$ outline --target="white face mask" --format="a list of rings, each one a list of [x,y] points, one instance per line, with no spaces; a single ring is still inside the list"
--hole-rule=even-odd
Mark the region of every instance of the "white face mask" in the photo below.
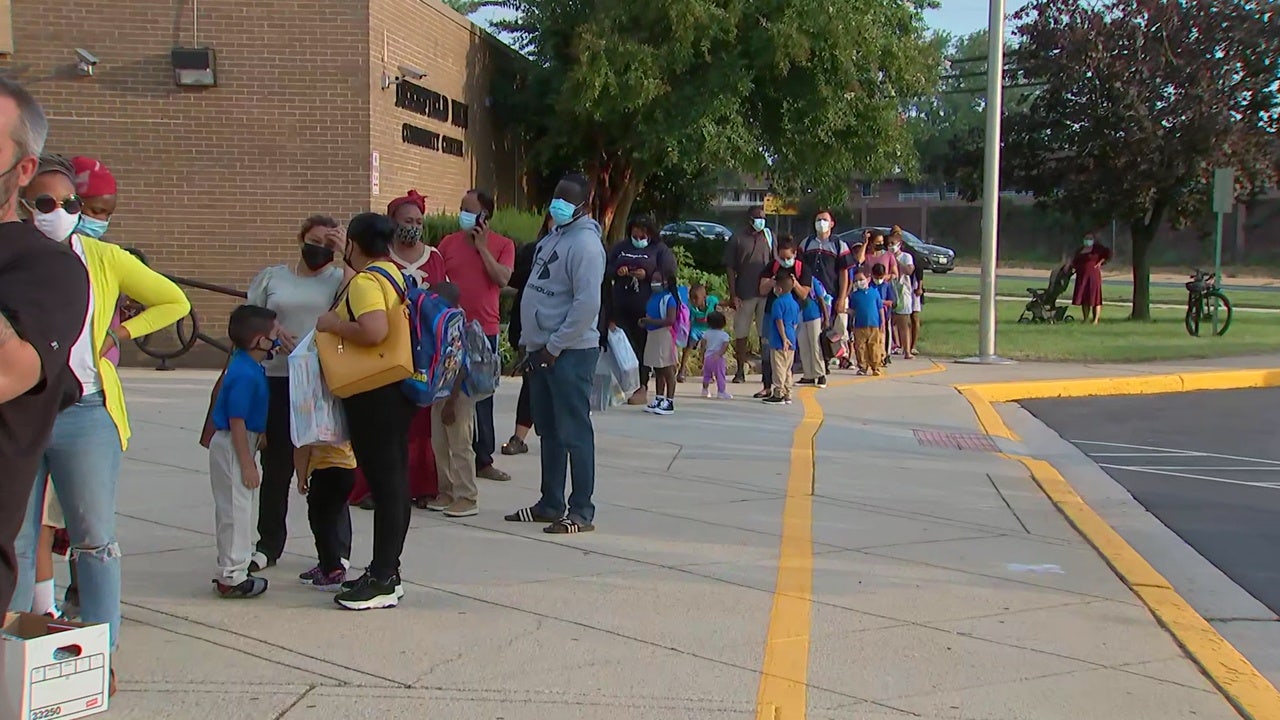
[[[58,242],[65,242],[76,228],[80,220],[80,213],[74,214],[68,213],[63,207],[58,207],[52,212],[46,214],[34,213],[34,226],[47,237]]]
[[[831,227],[831,221],[823,219],[815,221],[815,228],[818,233],[824,234],[830,231]]]

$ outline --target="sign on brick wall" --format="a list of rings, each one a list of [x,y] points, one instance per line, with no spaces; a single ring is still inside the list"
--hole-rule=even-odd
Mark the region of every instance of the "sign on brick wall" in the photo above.
[[[451,125],[465,131],[469,125],[469,105],[411,82],[402,79],[397,83],[395,106],[413,112],[426,118]],[[402,142],[429,150],[461,158],[466,154],[463,140],[405,122],[402,126]]]

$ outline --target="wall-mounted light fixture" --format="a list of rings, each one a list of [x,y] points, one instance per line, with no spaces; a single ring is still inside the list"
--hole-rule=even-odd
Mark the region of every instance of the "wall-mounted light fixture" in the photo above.
[[[212,87],[217,86],[215,54],[213,48],[173,48],[171,52],[171,61],[174,73],[175,84],[180,87]]]
[[[99,62],[98,58],[89,51],[82,48],[76,48],[75,53],[77,58],[76,65],[76,69],[78,74],[85,77],[93,76],[95,68]]]
[[[381,86],[384,91],[392,86],[397,84],[403,80],[419,80],[427,76],[427,72],[415,66],[402,64],[397,66],[399,76],[393,76],[384,71],[381,76]]]

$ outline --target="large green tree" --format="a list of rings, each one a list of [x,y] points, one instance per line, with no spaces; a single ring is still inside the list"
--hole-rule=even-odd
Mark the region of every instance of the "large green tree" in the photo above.
[[[532,61],[500,99],[509,115],[521,121],[533,164],[544,167],[582,166],[594,182],[594,212],[613,238],[621,235],[621,223],[651,177],[701,177],[712,167],[767,175],[779,192],[792,193],[811,187],[844,192],[854,172],[885,173],[912,160],[913,151],[903,112],[934,85],[937,56],[925,36],[922,9],[929,0],[650,0],[632,3],[615,0],[504,0],[514,19],[500,24]]]
[[[1275,159],[1280,151],[1280,13],[1272,0],[1035,0],[1015,16],[1021,78],[1041,84],[1025,111],[1011,114],[1006,132],[1007,182],[1035,193],[1040,201],[1097,226],[1116,218],[1128,224],[1133,242],[1133,319],[1150,319],[1148,252],[1163,222],[1180,226],[1203,219],[1210,211],[1211,177],[1215,166],[1236,169],[1238,197],[1247,197],[1277,180]]]

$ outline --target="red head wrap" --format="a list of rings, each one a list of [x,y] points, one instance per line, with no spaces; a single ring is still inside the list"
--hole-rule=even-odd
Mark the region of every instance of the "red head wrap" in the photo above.
[[[77,193],[83,198],[89,198],[115,195],[117,191],[117,183],[111,172],[97,160],[84,156],[77,156],[72,159],[75,176],[74,181]]]
[[[403,196],[395,199],[389,202],[387,208],[387,216],[394,216],[397,210],[405,205],[410,204],[416,206],[420,212],[425,214],[426,208],[426,197],[420,194],[415,190],[411,189]]]

